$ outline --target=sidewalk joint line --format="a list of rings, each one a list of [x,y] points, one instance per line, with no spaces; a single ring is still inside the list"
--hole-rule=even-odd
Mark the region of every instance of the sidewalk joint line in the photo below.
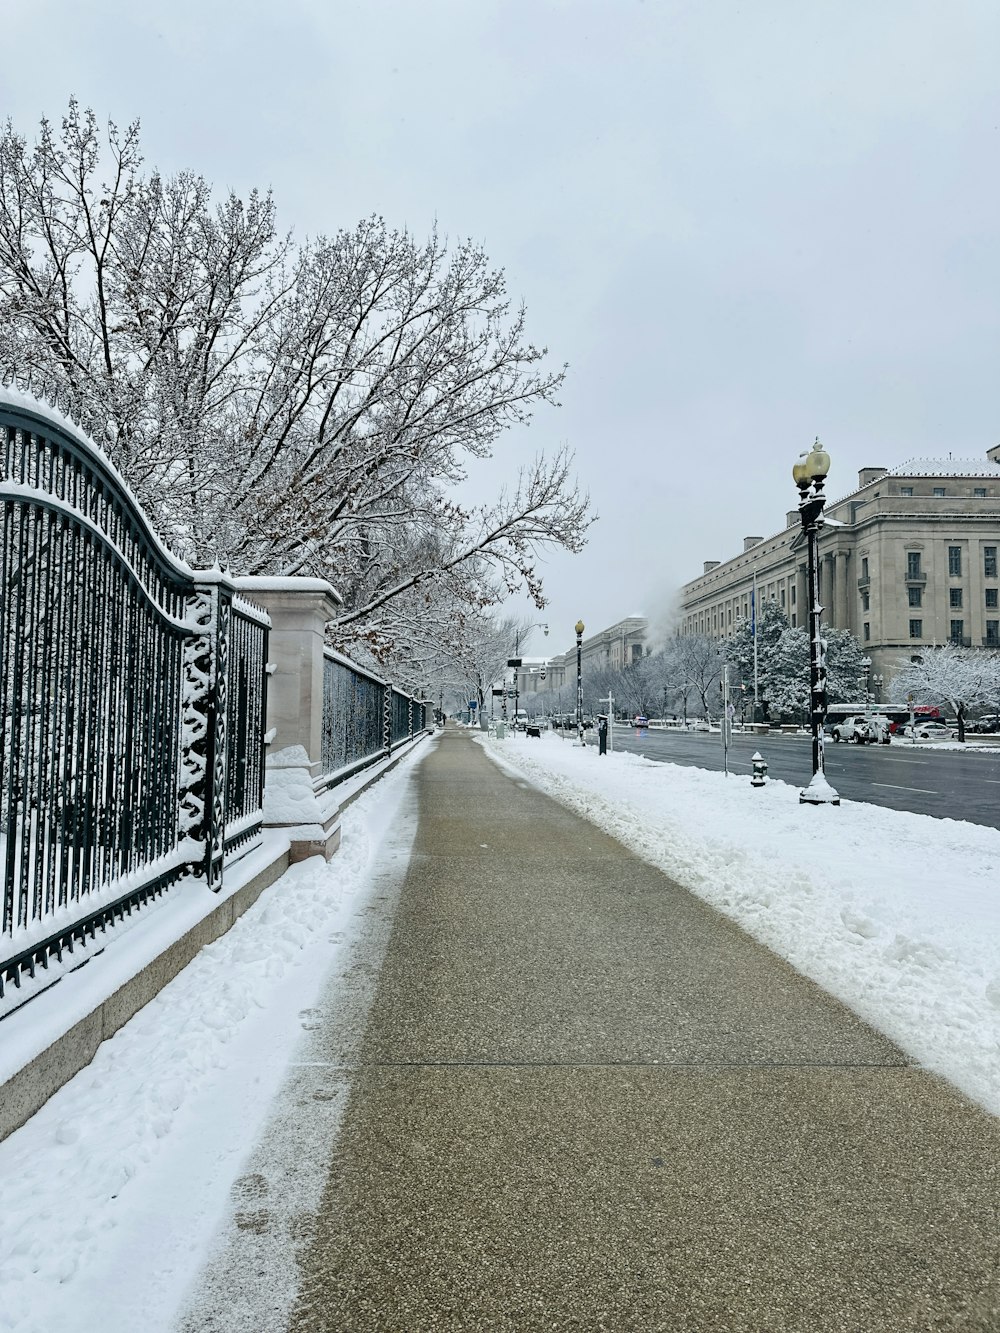
[[[608,1069],[625,1068],[674,1070],[679,1069],[709,1070],[764,1069],[782,1070],[795,1069],[887,1069],[918,1068],[912,1061],[747,1061],[651,1061],[631,1060],[611,1061],[507,1060],[458,1061],[436,1060],[377,1060],[369,1061],[360,1060],[347,1062],[303,1061],[291,1063],[292,1068],[325,1068],[340,1071],[391,1069],[491,1069],[495,1068],[554,1069]]]

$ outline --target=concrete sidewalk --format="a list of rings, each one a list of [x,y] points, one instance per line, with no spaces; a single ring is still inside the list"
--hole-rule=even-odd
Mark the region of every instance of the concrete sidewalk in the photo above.
[[[648,1330],[743,1333],[900,1333],[904,1330],[1000,1330],[1000,1122],[974,1107],[739,929],[592,826],[494,765],[465,733],[447,732],[418,770],[419,826],[411,858],[383,923],[355,961],[359,979],[378,968],[366,1027],[353,1034],[342,1001],[316,1016],[308,1057],[290,1080],[288,1096],[329,1164],[320,1205],[295,1223],[300,1285],[289,1325],[297,1333],[354,1330]],[[188,1330],[252,1328],[233,1293],[268,1271],[271,1226],[264,1207],[221,1252],[183,1327]],[[262,1198],[293,1190],[296,1163],[269,1161],[265,1142],[253,1165]],[[314,1116],[323,1091],[346,1105],[324,1142]]]

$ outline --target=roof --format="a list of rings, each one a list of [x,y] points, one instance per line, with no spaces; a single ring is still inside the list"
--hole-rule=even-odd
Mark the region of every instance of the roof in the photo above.
[[[1000,478],[1000,465],[988,459],[910,459],[887,470],[890,476],[965,477],[983,477]]]

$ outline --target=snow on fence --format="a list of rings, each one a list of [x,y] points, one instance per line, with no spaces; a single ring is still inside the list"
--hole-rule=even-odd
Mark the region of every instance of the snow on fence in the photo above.
[[[425,703],[398,690],[390,683],[363,669],[346,657],[328,649],[324,652],[323,673],[323,704],[321,758],[321,782],[324,787],[332,786],[427,728],[427,707]]]
[[[0,849],[4,870],[0,951],[0,992],[57,959],[193,872],[218,890],[227,853],[254,845],[262,826],[268,618],[217,571],[194,573],[163,546],[115,469],[70,420],[28,395],[2,387],[0,394],[0,680],[5,746],[0,761]]]

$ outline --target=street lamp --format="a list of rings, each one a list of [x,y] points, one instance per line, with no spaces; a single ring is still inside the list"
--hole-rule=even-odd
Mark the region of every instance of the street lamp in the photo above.
[[[866,719],[869,718],[871,709],[871,695],[869,687],[869,681],[872,662],[870,657],[866,655],[862,658],[860,663],[863,674],[862,686],[864,691],[865,709],[865,713]]]
[[[575,625],[577,655],[577,721],[578,741],[581,746],[584,744],[583,723],[582,659],[582,638],[585,627],[581,619]]]
[[[515,642],[515,652],[514,657],[508,661],[508,666],[514,668],[514,687],[515,709],[514,725],[515,735],[517,730],[519,705],[518,682],[519,670],[521,663],[519,646],[520,642],[521,628],[516,629]],[[529,631],[536,627],[543,629],[545,636],[548,636],[549,630],[548,624],[543,622],[535,622],[526,627]]]
[[[830,459],[817,438],[811,451],[803,454],[793,467],[793,478],[799,491],[799,512],[807,547],[807,596],[809,612],[810,652],[810,723],[812,739],[812,778],[807,787],[800,791],[800,803],[840,805],[840,797],[825,778],[823,721],[826,713],[826,672],[824,648],[821,636],[821,612],[817,583],[818,547],[818,533],[826,500],[823,488],[830,466]]]

